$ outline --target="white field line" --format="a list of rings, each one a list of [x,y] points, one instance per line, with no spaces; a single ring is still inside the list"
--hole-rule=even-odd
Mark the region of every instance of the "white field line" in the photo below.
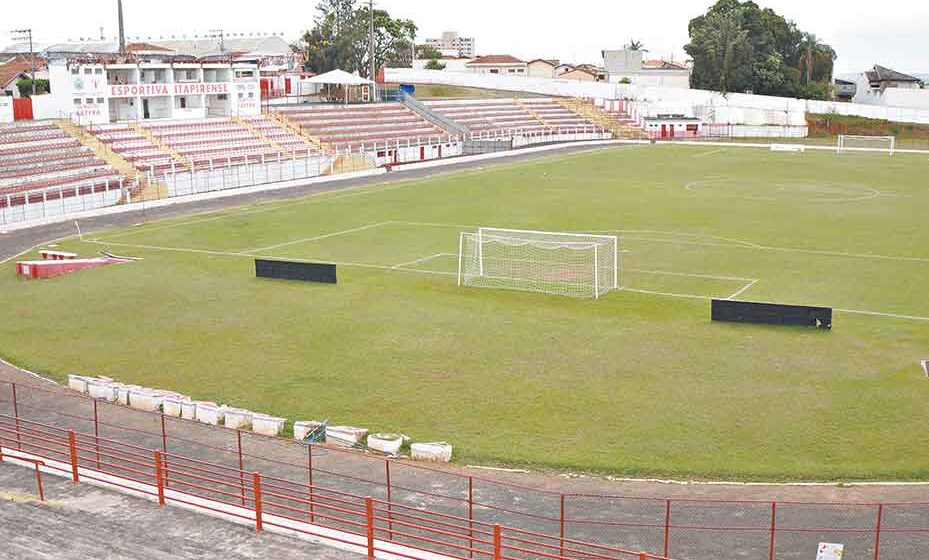
[[[689,294],[685,294],[669,292],[652,291],[625,287],[622,290],[622,291],[653,295],[680,298],[696,299],[709,301],[714,298],[708,296]]]
[[[444,256],[457,256],[450,253],[437,253],[437,254],[398,264],[391,267],[393,269],[398,269],[408,267],[411,265],[420,263]]]
[[[726,299],[730,300],[734,299],[745,292],[758,282],[759,280],[755,279],[748,283],[740,289],[726,298]]]
[[[698,153],[697,154],[693,154],[690,156],[696,158],[699,157],[704,157],[716,154],[725,152],[726,150],[725,148],[722,148],[714,150],[711,151]]]
[[[311,237],[302,238],[274,245],[242,251],[244,254],[271,251],[280,248],[303,243],[316,241],[357,232],[375,228],[390,224],[390,221],[384,221],[373,223],[358,227],[329,233]]]
[[[741,282],[748,282],[757,281],[757,279],[746,278],[703,274],[677,272],[658,270],[636,269],[630,268],[625,271],[639,273],[650,274],[689,277],[720,280],[725,280]]]

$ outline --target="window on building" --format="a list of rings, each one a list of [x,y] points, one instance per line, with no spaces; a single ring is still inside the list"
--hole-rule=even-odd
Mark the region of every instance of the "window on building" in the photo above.
[[[181,109],[186,109],[187,107],[187,98],[185,97],[180,97],[179,100]]]
[[[103,73],[103,69],[101,68],[97,68],[95,69],[94,70],[94,74],[100,75]]]
[[[228,98],[227,94],[218,94],[217,97],[218,100],[223,101],[227,100]]]
[[[494,74],[499,74],[499,69],[491,69],[490,68],[489,73]]]
[[[85,104],[90,105],[94,104],[94,99],[92,98],[86,98],[85,100]]]
[[[92,74],[92,69],[90,68],[84,68],[84,73],[85,75],[89,75]]]
[[[254,92],[249,92],[248,94],[248,98],[250,99],[254,99],[255,95]]]
[[[104,104],[104,98],[100,97],[96,99],[97,104],[101,104],[100,105]]]
[[[71,74],[74,75],[78,75],[79,73],[79,69],[75,67],[76,68],[71,68]]]
[[[76,106],[78,106],[82,105],[82,100],[79,98],[74,98],[73,100],[73,104]]]

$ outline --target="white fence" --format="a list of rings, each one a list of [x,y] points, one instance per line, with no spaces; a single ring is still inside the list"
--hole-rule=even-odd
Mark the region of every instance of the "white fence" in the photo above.
[[[109,180],[111,181],[81,183],[69,186],[47,188],[20,193],[3,195],[0,199],[0,225],[25,221],[46,219],[114,205],[125,198],[130,191],[130,185],[124,185],[122,180]]]
[[[386,69],[386,77],[389,82],[453,85],[558,96],[633,100],[646,102],[652,106],[654,113],[682,113],[694,116],[697,107],[714,112],[715,120],[707,121],[714,123],[760,125],[784,125],[803,126],[806,113],[852,115],[901,122],[929,124],[929,110],[835,102],[806,100],[782,97],[732,93],[726,94],[704,90],[620,84],[600,82],[582,82],[554,78],[535,78],[461,72],[402,69]]]

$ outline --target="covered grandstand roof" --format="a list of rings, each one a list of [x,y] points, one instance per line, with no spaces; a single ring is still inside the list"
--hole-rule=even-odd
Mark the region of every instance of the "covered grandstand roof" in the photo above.
[[[293,54],[291,46],[283,37],[275,35],[246,37],[227,36],[223,38],[222,49],[218,37],[172,38],[141,38],[136,38],[126,47],[130,53],[141,54],[203,58],[222,56],[230,56],[234,58],[248,60],[259,58],[289,56]],[[97,54],[110,55],[119,53],[119,44],[114,41],[102,41],[96,40],[33,45],[34,51],[44,56],[78,54],[92,55]],[[14,44],[3,50],[0,54],[21,54],[29,52],[29,44]]]

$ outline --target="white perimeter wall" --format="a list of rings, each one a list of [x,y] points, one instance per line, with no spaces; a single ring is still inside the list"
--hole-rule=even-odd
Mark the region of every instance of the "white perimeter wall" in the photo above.
[[[14,118],[13,107],[13,98],[9,96],[0,95],[0,123],[13,122]]]
[[[650,115],[661,113],[679,113],[704,119],[708,123],[727,124],[805,126],[806,113],[851,115],[900,122],[929,124],[929,108],[922,109],[795,99],[791,98],[732,93],[724,95],[718,92],[688,89],[553,79],[406,69],[386,69],[386,79],[390,82],[457,85],[461,86],[537,93],[545,95],[634,100],[648,102]]]

